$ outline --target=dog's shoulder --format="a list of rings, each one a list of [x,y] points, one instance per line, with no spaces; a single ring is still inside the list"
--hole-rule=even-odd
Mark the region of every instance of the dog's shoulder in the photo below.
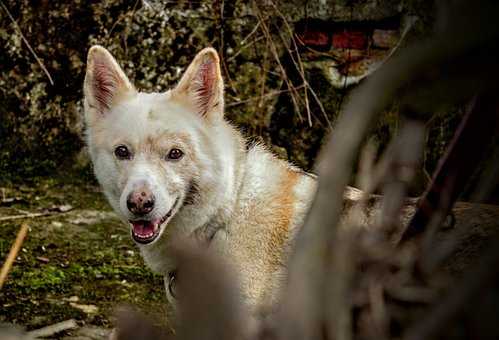
[[[273,154],[263,145],[255,144],[248,149],[245,165],[245,173],[241,187],[239,203],[240,211],[245,211],[245,225],[255,225],[259,231],[259,237],[263,237],[263,233],[267,234],[267,243],[270,249],[277,252],[281,251],[290,238],[295,234],[295,230],[300,226],[316,191],[317,181],[316,176],[308,173],[277,157]]]
[[[276,156],[263,144],[256,143],[250,146],[247,150],[247,155],[245,165],[246,169],[245,180],[248,189],[256,194],[270,195],[276,197],[275,192],[292,196],[298,199],[303,199],[307,200],[311,194],[315,192],[317,180],[317,175],[307,172]]]
[[[247,149],[245,161],[240,166],[244,167],[244,174],[238,196],[238,203],[231,223],[231,244],[234,261],[239,264],[239,270],[245,273],[243,285],[250,301],[264,302],[266,296],[272,296],[273,288],[279,286],[283,277],[286,260],[289,254],[294,237],[301,224],[311,202],[316,188],[316,176],[309,174],[272,154],[266,147],[260,144],[254,144]]]

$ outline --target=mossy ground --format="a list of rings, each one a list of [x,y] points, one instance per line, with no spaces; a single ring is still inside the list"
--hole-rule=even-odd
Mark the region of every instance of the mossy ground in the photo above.
[[[139,252],[129,236],[127,227],[115,217],[97,186],[79,181],[74,183],[59,179],[36,179],[25,185],[4,185],[2,191],[6,197],[18,197],[20,201],[10,206],[0,206],[0,216],[18,215],[22,211],[34,212],[54,206],[70,204],[74,208],[69,212],[47,217],[0,222],[0,259],[5,259],[22,223],[26,222],[31,228],[5,285],[0,291],[0,321],[18,324],[29,330],[73,318],[82,323],[112,328],[112,317],[115,307],[124,304],[133,304],[145,312],[166,316],[166,302],[162,277],[154,274],[145,266]],[[82,311],[80,305],[94,305],[99,309],[92,313]]]

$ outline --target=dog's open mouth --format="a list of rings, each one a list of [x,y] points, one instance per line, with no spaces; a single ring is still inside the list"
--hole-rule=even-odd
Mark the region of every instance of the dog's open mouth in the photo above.
[[[130,220],[129,222],[132,228],[132,237],[137,243],[146,244],[150,243],[156,239],[160,234],[161,230],[161,226],[167,223],[170,220],[179,200],[177,199],[168,213],[161,218],[154,219],[150,220]]]

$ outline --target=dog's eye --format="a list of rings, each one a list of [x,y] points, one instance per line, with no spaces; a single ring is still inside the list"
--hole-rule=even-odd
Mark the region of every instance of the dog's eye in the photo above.
[[[131,159],[131,154],[129,150],[126,146],[122,145],[116,147],[114,153],[117,158],[121,160]]]
[[[167,156],[167,159],[173,160],[177,160],[181,158],[183,156],[183,152],[180,149],[174,148],[172,149],[171,149]]]

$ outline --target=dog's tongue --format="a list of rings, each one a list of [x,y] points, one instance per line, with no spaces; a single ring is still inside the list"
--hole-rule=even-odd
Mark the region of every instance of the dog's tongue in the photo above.
[[[157,224],[155,221],[133,221],[132,223],[133,227],[133,231],[135,235],[143,238],[147,238],[153,236],[156,230]]]

